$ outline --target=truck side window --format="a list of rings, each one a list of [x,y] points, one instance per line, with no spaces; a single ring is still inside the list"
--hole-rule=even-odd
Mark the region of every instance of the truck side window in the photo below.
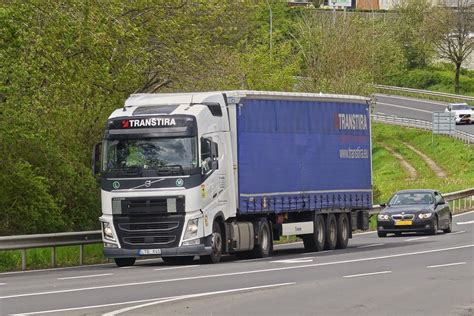
[[[201,138],[201,161],[205,161],[206,159],[211,158],[211,142],[210,140],[205,138]]]

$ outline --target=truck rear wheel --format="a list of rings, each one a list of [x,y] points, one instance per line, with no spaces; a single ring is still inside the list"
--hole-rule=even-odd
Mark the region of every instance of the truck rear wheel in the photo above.
[[[136,260],[136,258],[132,257],[128,258],[114,258],[114,260],[117,266],[120,267],[133,266]]]
[[[322,251],[324,248],[326,235],[326,231],[324,219],[322,215],[316,215],[314,221],[314,230],[313,234],[302,235],[303,239],[304,246],[306,251],[313,252]]]
[[[268,220],[265,218],[261,218],[259,222],[257,222],[257,231],[258,239],[256,243],[252,252],[252,257],[257,258],[263,258],[267,257],[272,253],[273,249],[273,245],[272,234]]]
[[[338,231],[337,233],[337,223],[334,214],[328,214],[326,218],[326,239],[325,250],[333,250],[336,248]]]
[[[218,222],[214,221],[213,226],[213,230],[211,240],[211,245],[212,251],[210,255],[201,256],[199,260],[203,263],[216,263],[220,262],[220,261],[222,254],[223,243],[222,240],[221,228]]]
[[[347,215],[348,214],[342,213],[338,215],[337,224],[337,239],[336,248],[340,249],[344,249],[347,247],[349,239],[349,221]]]

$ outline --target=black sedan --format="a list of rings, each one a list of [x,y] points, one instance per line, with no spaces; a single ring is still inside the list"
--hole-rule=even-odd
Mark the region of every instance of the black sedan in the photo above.
[[[434,235],[441,229],[446,233],[450,233],[452,229],[452,213],[449,206],[440,193],[434,190],[404,190],[398,192],[392,196],[387,205],[381,205],[383,208],[377,217],[377,231],[379,237],[386,237],[388,232],[396,235],[400,235],[404,232],[422,232]]]

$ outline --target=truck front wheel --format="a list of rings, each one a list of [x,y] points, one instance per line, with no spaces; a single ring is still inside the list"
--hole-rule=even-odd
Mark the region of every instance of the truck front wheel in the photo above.
[[[114,258],[114,260],[117,266],[120,267],[133,266],[136,260],[136,258],[131,257],[129,258]]]
[[[314,221],[314,230],[313,234],[302,235],[305,250],[310,252],[314,252],[321,251],[324,249],[326,234],[326,229],[324,220],[322,215],[316,215]]]
[[[216,263],[220,262],[220,261],[222,254],[223,243],[222,240],[221,228],[218,222],[214,221],[213,226],[213,230],[211,238],[211,245],[212,251],[210,255],[202,256],[200,257],[200,261],[203,263]]]

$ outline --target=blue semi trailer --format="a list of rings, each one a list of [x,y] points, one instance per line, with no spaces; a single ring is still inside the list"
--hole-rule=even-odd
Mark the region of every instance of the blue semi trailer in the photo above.
[[[306,251],[320,251],[324,249],[346,248],[354,229],[368,229],[368,211],[372,206],[371,143],[369,99],[355,96],[320,94],[251,91],[222,91],[175,94],[133,94],[127,100],[123,108],[118,109],[109,117],[103,139],[94,149],[94,172],[101,176],[102,213],[101,217],[105,256],[115,259],[118,266],[132,265],[139,256],[159,256],[166,262],[184,262],[193,260],[198,255],[203,262],[218,263],[223,254],[233,254],[239,257],[267,257],[273,251],[273,241],[284,235],[296,235],[302,238]]]

